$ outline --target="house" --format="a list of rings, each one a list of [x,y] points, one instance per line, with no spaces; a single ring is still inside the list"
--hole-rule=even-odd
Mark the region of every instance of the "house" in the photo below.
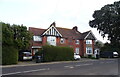
[[[38,28],[29,27],[29,31],[33,33],[33,40],[31,42],[31,51],[33,56],[39,49],[41,49],[42,46],[48,44],[55,46],[68,46],[73,48],[74,49],[74,53],[77,54],[81,55],[79,56],[84,56],[93,55],[94,53],[94,42],[96,39],[94,35],[91,30],[86,32],[82,33],[78,31],[78,27],[76,26],[71,29],[64,28],[58,27],[57,27],[55,22],[53,22],[48,29],[44,29]]]

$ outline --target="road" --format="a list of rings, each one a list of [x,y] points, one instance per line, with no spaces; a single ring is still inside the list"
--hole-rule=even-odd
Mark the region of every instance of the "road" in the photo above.
[[[2,68],[2,74],[5,75],[118,75],[118,61],[119,63],[118,59],[106,59],[104,60],[98,60],[82,61],[66,62],[56,63],[48,64],[36,65],[22,66],[10,67],[6,67]]]

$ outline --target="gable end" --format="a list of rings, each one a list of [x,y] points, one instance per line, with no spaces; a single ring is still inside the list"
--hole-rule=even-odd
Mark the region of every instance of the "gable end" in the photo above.
[[[84,39],[96,40],[96,38],[92,32],[91,30],[86,36]]]
[[[57,36],[62,37],[62,36],[58,30],[56,29],[54,25],[50,26],[42,35],[43,36]]]

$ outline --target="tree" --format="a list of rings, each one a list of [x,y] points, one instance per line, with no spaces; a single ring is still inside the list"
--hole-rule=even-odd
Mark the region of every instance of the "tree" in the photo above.
[[[13,24],[12,27],[12,29],[14,33],[13,34],[14,40],[14,44],[19,50],[26,49],[28,48],[30,44],[30,40],[32,39],[32,34],[28,31],[26,26],[21,25],[17,25]]]
[[[108,40],[110,40],[111,44],[114,46],[119,48],[120,44],[120,1],[116,2],[113,3],[115,4],[110,4],[106,5],[99,10],[94,11],[93,17],[94,19],[90,21],[89,22],[90,27],[94,28],[98,28],[97,29],[101,34],[103,37],[104,38],[107,34],[108,36]]]
[[[2,35],[3,35],[2,40],[2,45],[5,46],[13,46],[19,50],[26,49],[28,48],[30,44],[30,40],[32,39],[32,34],[28,31],[26,26],[21,25],[17,25],[13,24],[13,25],[3,23],[4,22],[0,22],[2,23]]]
[[[10,24],[6,24],[2,22],[1,21],[2,25],[2,46],[13,46],[14,45],[13,38],[13,32],[11,27]]]
[[[3,65],[10,64],[16,64],[18,61],[18,49],[17,51],[16,47],[14,47],[14,42],[13,33],[14,33],[10,25],[11,24],[6,24],[2,22],[0,22],[0,23],[2,26],[2,63]]]
[[[104,45],[101,41],[97,40],[96,42],[95,40],[95,46],[99,48],[103,47]]]
[[[2,24],[2,64],[16,64],[18,61],[18,51],[25,49],[29,49],[28,48],[30,44],[31,36],[32,36],[30,32],[28,31],[26,26],[20,25],[16,25],[14,24],[12,25],[1,22],[0,23],[1,24],[0,27]]]

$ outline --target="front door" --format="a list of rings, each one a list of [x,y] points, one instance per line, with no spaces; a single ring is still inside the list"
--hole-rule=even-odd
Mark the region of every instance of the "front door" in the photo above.
[[[47,39],[48,44],[51,45],[56,46],[56,37],[54,36],[48,36]]]

